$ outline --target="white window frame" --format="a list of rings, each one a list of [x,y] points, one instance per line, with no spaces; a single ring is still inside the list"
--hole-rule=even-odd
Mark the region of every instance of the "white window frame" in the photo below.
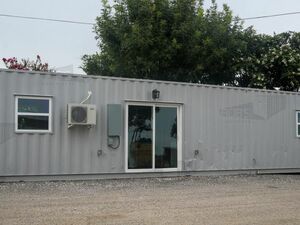
[[[182,169],[182,104],[178,103],[150,102],[147,102],[129,101],[125,103],[125,137],[125,172],[128,173],[153,172],[172,172],[181,171]],[[153,133],[152,158],[152,168],[146,169],[129,169],[128,166],[128,110],[130,105],[143,106],[150,106],[152,107],[153,119]],[[155,168],[155,117],[154,108],[157,107],[172,107],[177,109],[177,122],[178,120],[177,129],[177,167],[175,168]]]
[[[18,133],[52,133],[52,97],[36,96],[16,95],[15,98],[15,132]],[[48,130],[43,130],[25,129],[19,129],[18,126],[18,116],[22,116],[20,115],[35,116],[48,116]],[[19,99],[31,99],[44,100],[48,100],[49,102],[49,112],[47,113],[40,113],[22,112],[18,112],[18,103]]]
[[[300,111],[298,110],[296,110],[296,137],[300,138],[300,133],[298,133],[298,125],[300,125],[300,122],[298,122],[298,114],[300,114]]]

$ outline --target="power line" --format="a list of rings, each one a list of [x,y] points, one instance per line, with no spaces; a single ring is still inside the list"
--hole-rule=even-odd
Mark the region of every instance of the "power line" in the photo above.
[[[284,16],[291,15],[300,14],[300,12],[289,12],[287,13],[276,14],[270,15],[259,16],[253,17],[242,18],[239,20],[250,20],[259,19],[268,18],[275,17]]]
[[[75,24],[88,25],[95,25],[95,23],[79,21],[68,20],[56,19],[47,18],[37,17],[22,16],[9,14],[0,14],[0,17],[6,17],[24,19],[34,20],[45,21],[58,22]],[[292,12],[276,14],[271,15],[267,15],[252,17],[241,18],[238,20],[249,20],[260,19],[276,17],[291,15],[300,14],[300,11],[296,12]]]
[[[7,14],[0,14],[1,17],[7,17],[23,19],[37,20],[42,21],[44,21],[58,22],[67,23],[78,24],[85,25],[95,25],[94,23],[78,21],[68,20],[55,19],[47,18],[35,17],[23,16]]]

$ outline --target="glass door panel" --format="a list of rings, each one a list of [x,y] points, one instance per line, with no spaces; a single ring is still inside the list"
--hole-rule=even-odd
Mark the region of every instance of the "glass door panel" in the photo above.
[[[155,168],[177,168],[177,108],[173,107],[155,107]]]
[[[152,130],[153,125],[152,106],[145,106],[129,105],[128,108],[128,169],[152,169],[152,162],[153,154],[152,150],[153,146],[153,128]]]

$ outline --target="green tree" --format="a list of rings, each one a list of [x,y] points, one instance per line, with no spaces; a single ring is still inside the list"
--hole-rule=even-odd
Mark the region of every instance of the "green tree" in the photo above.
[[[279,88],[283,90],[298,91],[300,84],[299,72],[300,64],[300,33],[289,32],[273,35],[257,34],[253,27],[244,28],[242,23],[238,18],[234,18],[231,10],[225,4],[220,11],[215,1],[213,0],[210,8],[204,11],[203,0],[115,0],[114,4],[110,5],[107,0],[102,0],[103,8],[94,28],[99,48],[98,53],[83,56],[82,68],[88,74],[162,80],[169,80],[213,84],[260,88],[270,89]]]
[[[261,34],[257,34],[253,27],[248,27],[242,32],[240,37],[243,41],[244,44],[243,49],[240,53],[240,58],[236,58],[235,65],[237,69],[235,76],[235,85],[243,87],[249,87],[262,88],[261,84],[256,82],[255,75],[261,73],[260,69],[257,64],[257,62],[261,57],[261,55],[266,53],[266,52],[271,46],[270,41],[272,37],[268,35]]]
[[[300,34],[293,32],[287,32],[271,36],[267,35],[252,35],[248,41],[247,39],[248,46],[247,55],[241,58],[239,63],[240,71],[237,76],[239,86],[272,89],[278,88],[281,90],[294,91],[298,91],[300,84]]]
[[[95,29],[98,45],[100,49],[99,53],[84,56],[82,68],[88,74],[129,77],[164,80],[169,80],[217,84],[234,84],[236,69],[235,64],[236,58],[240,56],[241,49],[245,45],[241,38],[242,26],[240,22],[233,19],[231,10],[224,4],[222,11],[218,11],[217,5],[214,0],[211,7],[205,12],[202,0],[152,0],[118,0],[111,7],[106,0],[102,0],[103,6],[101,16],[97,18]]]
[[[201,60],[203,68],[198,74],[198,79],[201,83],[218,84],[234,85],[236,70],[237,72],[236,62],[241,56],[246,49],[246,46],[242,37],[243,31],[243,27],[238,18],[233,18],[231,11],[227,5],[223,5],[223,10],[219,12],[216,3],[212,0],[212,6],[203,14],[203,22],[199,30],[203,30],[203,34],[199,39],[197,44],[203,47],[199,52],[199,59]]]

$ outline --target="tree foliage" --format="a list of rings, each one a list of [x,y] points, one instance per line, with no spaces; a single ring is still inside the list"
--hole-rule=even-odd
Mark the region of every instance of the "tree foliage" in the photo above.
[[[240,86],[272,89],[277,88],[281,90],[294,91],[298,91],[300,84],[300,34],[293,32],[286,32],[274,36],[260,35],[255,35],[248,41],[249,45],[249,48],[244,57],[240,59],[240,73],[238,74],[239,78],[238,78]]]
[[[232,12],[227,5],[223,5],[222,9],[218,9],[217,3],[213,0],[210,9],[204,10],[202,0],[115,0],[114,4],[110,5],[107,0],[102,0],[103,8],[94,29],[100,51],[94,54],[83,56],[82,68],[88,74],[164,80],[170,80],[201,83],[263,88],[271,89],[278,87],[283,90],[297,90],[300,84],[299,79],[299,55],[300,37],[299,33],[284,33],[272,36],[257,34],[252,27],[244,28],[239,18],[234,18]]]

